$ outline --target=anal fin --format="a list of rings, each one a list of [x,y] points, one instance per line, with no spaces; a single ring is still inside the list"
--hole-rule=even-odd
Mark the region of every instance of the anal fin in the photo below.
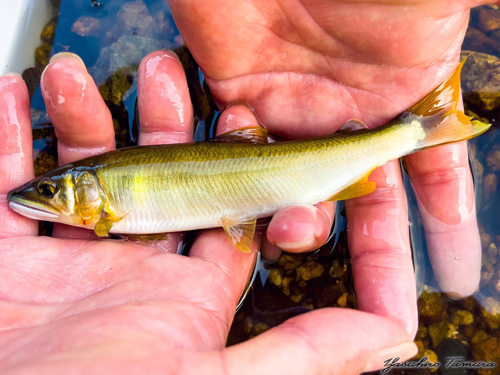
[[[329,198],[328,201],[335,201],[344,200],[348,199],[355,198],[369,194],[376,189],[376,185],[373,181],[368,181],[368,178],[372,171],[370,171],[367,175],[353,184]]]
[[[245,252],[250,252],[250,248],[252,243],[255,232],[257,220],[255,216],[234,219],[222,218],[222,225],[226,233],[231,241],[240,251]]]

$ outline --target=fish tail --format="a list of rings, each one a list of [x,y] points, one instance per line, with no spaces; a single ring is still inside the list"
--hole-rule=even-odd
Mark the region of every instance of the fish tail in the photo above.
[[[479,121],[473,121],[461,111],[456,109],[460,99],[460,72],[465,62],[465,58],[460,63],[451,76],[422,99],[400,115],[399,118],[404,122],[408,123],[416,120],[420,122],[425,132],[425,137],[421,140],[417,146],[418,150],[438,145],[469,139],[479,135],[489,129],[490,125]]]

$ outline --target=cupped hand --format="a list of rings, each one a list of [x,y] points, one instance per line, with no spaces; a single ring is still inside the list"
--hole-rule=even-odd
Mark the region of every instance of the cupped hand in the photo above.
[[[179,30],[202,70],[217,103],[223,107],[235,101],[245,101],[253,107],[260,122],[272,133],[291,139],[332,134],[348,119],[357,118],[372,128],[384,124],[415,103],[450,75],[459,62],[460,48],[469,18],[469,8],[489,1],[483,0],[381,1],[277,0],[219,0],[208,2],[201,0],[168,0],[169,5]],[[346,202],[349,245],[360,309],[397,320],[413,335],[417,327],[416,292],[409,241],[408,212],[399,163],[395,161],[378,168],[369,177],[378,186],[374,193]],[[469,168],[466,141],[418,152],[405,158],[422,215],[430,257],[437,280],[444,291],[452,296],[468,296],[476,290],[479,283],[481,250],[475,212],[472,178]],[[319,210],[304,212],[295,206],[294,217],[279,212],[269,225],[268,239],[278,245],[290,234],[298,216],[322,217],[329,223],[332,219]],[[313,237],[307,218],[302,221],[303,244]],[[321,230],[314,233],[314,238],[325,238],[326,223]],[[286,250],[303,251],[291,245]]]
[[[247,255],[234,249],[222,229],[205,231],[196,238],[188,257],[176,254],[180,235],[172,235],[169,240],[150,246],[122,241],[96,239],[91,232],[63,226],[54,228],[54,237],[37,237],[37,222],[18,215],[9,209],[5,195],[11,190],[34,177],[28,92],[20,76],[8,75],[0,78],[0,284],[0,373],[5,374],[93,374],[97,373],[142,374],[297,374],[312,373],[353,374],[382,367],[385,360],[398,357],[404,360],[415,354],[416,348],[407,332],[399,325],[387,319],[364,312],[333,308],[316,311],[296,317],[256,338],[229,348],[225,344],[236,306],[253,266],[255,251]],[[60,163],[64,163],[112,149],[114,145],[111,117],[94,83],[79,59],[73,55],[56,55],[43,74],[41,84],[48,111],[56,131]],[[192,111],[186,82],[181,64],[172,53],[157,52],[148,56],[139,67],[139,108],[141,119],[140,144],[184,142],[192,138]],[[232,126],[228,116],[224,126]],[[234,128],[241,124],[235,119]]]

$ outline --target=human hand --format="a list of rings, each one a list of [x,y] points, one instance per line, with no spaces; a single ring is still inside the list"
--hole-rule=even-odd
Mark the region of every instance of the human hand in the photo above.
[[[60,225],[54,228],[54,238],[37,236],[37,222],[15,214],[7,206],[6,194],[12,189],[33,178],[32,150],[29,101],[26,87],[19,76],[0,76],[0,172],[3,177],[0,183],[0,371],[4,374],[88,374],[99,373],[252,374],[357,373],[382,367],[384,359],[400,357],[403,361],[417,352],[410,335],[397,324],[387,319],[363,312],[329,308],[298,316],[250,341],[225,349],[225,343],[236,305],[252,268],[255,252],[247,254],[235,250],[222,229],[205,231],[195,240],[188,257],[175,254],[179,240],[178,234],[159,245],[151,246],[108,240],[96,240],[92,232]],[[59,56],[45,70],[41,83],[46,105],[57,134],[59,159],[63,163],[112,149],[114,142],[111,117],[95,85],[78,58]],[[140,144],[183,142],[192,138],[192,113],[186,81],[179,61],[167,51],[148,55],[139,68],[139,108],[141,119]],[[232,125],[228,115],[224,126]]]
[[[240,1],[169,0],[169,5],[179,30],[203,72],[215,99],[221,108],[235,101],[245,101],[253,107],[260,121],[270,132],[291,139],[332,134],[348,119],[357,118],[372,128],[384,124],[419,100],[451,74],[459,60],[460,47],[468,22],[469,8],[489,1],[464,0],[457,2],[444,1],[398,2],[330,1],[324,0],[283,2],[262,0]],[[379,187],[372,194],[347,201],[348,235],[357,295],[360,309],[397,320],[413,335],[417,327],[416,292],[408,233],[408,211],[398,160],[376,169],[369,178]],[[466,141],[425,150],[405,158],[422,215],[429,252],[436,278],[443,290],[451,296],[467,296],[475,291],[479,283],[481,250],[476,219],[471,173],[469,168]],[[268,237],[274,245],[283,243],[286,237],[298,239],[324,238],[332,218],[320,210],[306,212],[295,206],[293,215],[279,212],[269,224]],[[323,217],[325,224],[320,228],[306,225],[310,221],[307,217]],[[304,251],[290,246],[287,251]]]

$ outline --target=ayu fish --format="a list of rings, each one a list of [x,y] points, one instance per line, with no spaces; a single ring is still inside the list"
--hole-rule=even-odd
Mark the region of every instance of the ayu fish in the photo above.
[[[124,148],[91,157],[66,165],[39,177],[9,193],[8,200],[11,209],[29,218],[57,222],[94,230],[98,236],[107,237],[109,233],[132,234],[150,234],[219,227],[223,227],[233,243],[242,251],[248,251],[254,235],[257,218],[270,216],[283,207],[299,204],[313,205],[322,201],[347,199],[368,194],[376,188],[375,183],[368,181],[368,176],[373,169],[389,161],[432,146],[468,139],[486,131],[491,125],[472,120],[456,108],[460,93],[460,72],[463,61],[450,77],[421,100],[384,126],[369,131],[359,120],[348,121],[336,134],[317,138],[274,143],[267,142],[267,132],[262,128],[250,128],[233,131],[207,141],[198,143]]]

